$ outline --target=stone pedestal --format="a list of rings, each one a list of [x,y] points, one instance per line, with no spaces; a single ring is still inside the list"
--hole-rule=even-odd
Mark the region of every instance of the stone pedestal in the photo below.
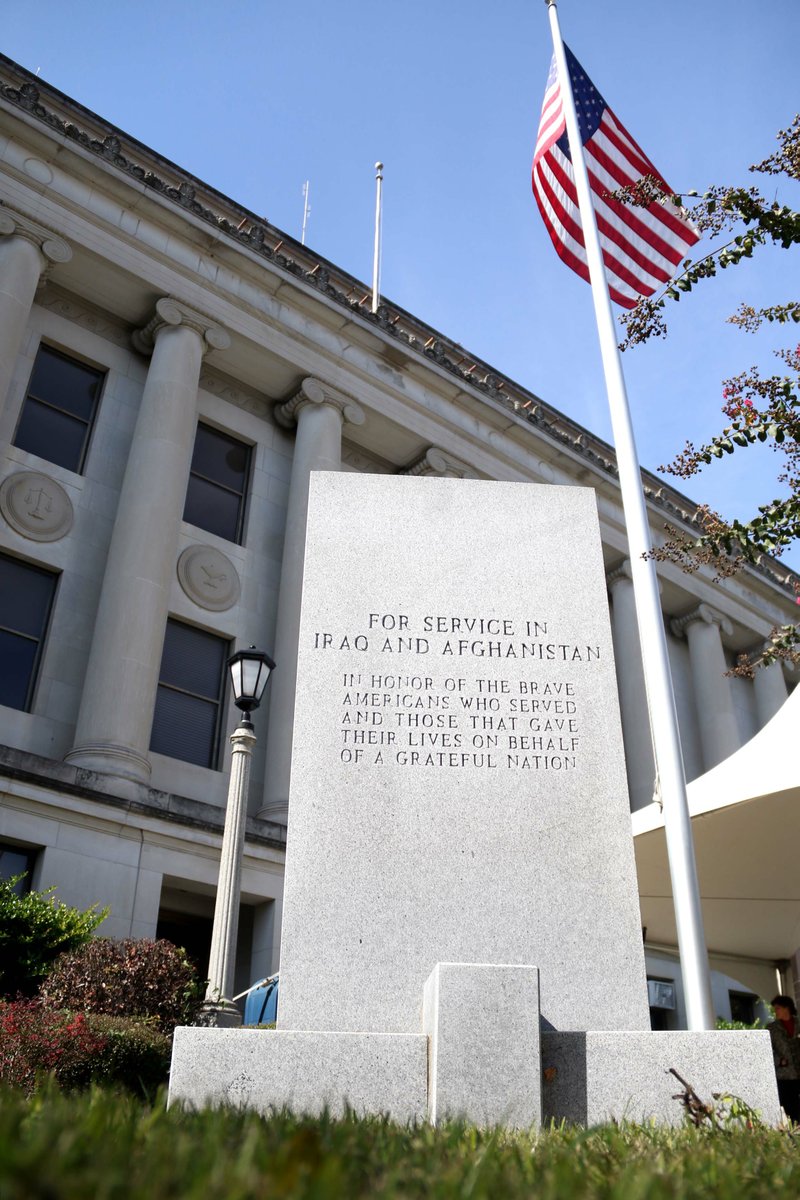
[[[542,1037],[543,1103],[544,1118],[588,1126],[610,1121],[655,1121],[660,1124],[677,1125],[683,1121],[684,1109],[673,1097],[683,1089],[669,1068],[674,1068],[695,1090],[703,1101],[711,1103],[714,1093],[730,1094],[744,1100],[767,1124],[778,1125],[780,1114],[769,1034],[765,1031],[725,1031],[712,1032],[545,1032]]]
[[[481,1126],[497,1125],[525,1129],[541,1123],[541,1097],[538,971],[534,967],[439,963],[425,984],[423,1007],[423,1026],[429,1040],[428,1065],[428,1119],[434,1124],[447,1119],[464,1119]]]
[[[175,1031],[168,1103],[192,1108],[221,1107],[247,1108],[266,1113],[286,1107],[297,1113],[317,1115],[326,1110],[334,1116],[343,1116],[349,1108],[359,1115],[384,1114],[401,1123],[426,1119],[427,1039],[423,1036],[313,1032],[284,1032],[249,1029],[211,1029],[179,1026]]]
[[[175,1033],[168,1103],[194,1108],[230,1106],[251,1108],[263,1113],[287,1107],[297,1114],[331,1114],[386,1115],[399,1122],[461,1120],[483,1127],[533,1128],[550,1121],[588,1126],[626,1120],[679,1126],[685,1111],[676,1096],[683,1087],[669,1069],[674,1068],[707,1104],[718,1094],[739,1097],[773,1127],[781,1121],[769,1034],[765,1031],[682,1032],[616,1031],[540,1031],[535,998],[539,987],[536,969],[472,964],[437,964],[425,988],[423,1012],[427,1035],[178,1028]]]

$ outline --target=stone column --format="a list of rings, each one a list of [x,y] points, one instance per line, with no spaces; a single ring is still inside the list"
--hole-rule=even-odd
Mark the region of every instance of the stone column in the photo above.
[[[258,816],[283,824],[287,821],[300,614],[309,482],[312,470],[337,471],[341,468],[342,424],[362,425],[365,418],[362,409],[347,396],[313,378],[306,378],[296,395],[275,408],[276,421],[285,428],[296,426],[296,442],[289,490],[273,655],[278,665],[271,683],[264,804]]]
[[[606,577],[611,600],[611,619],[631,810],[635,811],[651,803],[654,797],[655,781],[655,763],[645,682],[640,645],[630,562],[626,560]]]
[[[722,634],[731,635],[734,629],[726,616],[702,602],[697,609],[671,622],[672,631],[677,637],[685,633],[688,642],[695,703],[703,753],[704,769],[708,770],[736,751],[740,745],[739,731],[734,708],[730,682],[726,675],[728,668],[723,651]]]
[[[21,349],[36,291],[52,264],[69,262],[73,251],[64,241],[42,226],[6,208],[0,211],[0,411],[5,407],[12,375]]]
[[[755,669],[753,684],[754,688],[758,728],[763,728],[772,718],[782,706],[788,696],[788,692],[782,664],[777,661],[768,666]],[[764,647],[753,652],[753,657],[757,657]]]
[[[229,344],[229,335],[204,316],[168,297],[156,304],[156,314],[147,327],[133,335],[135,349],[152,355],[120,494],[78,718],[74,749],[66,756],[69,762],[139,783],[147,783],[150,772],[148,751],[164,635],[197,420],[197,394],[202,357],[208,348],[225,349]]]

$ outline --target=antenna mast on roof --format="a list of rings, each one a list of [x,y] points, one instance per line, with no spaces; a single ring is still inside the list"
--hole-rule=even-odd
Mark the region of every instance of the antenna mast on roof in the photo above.
[[[305,181],[302,188],[302,193],[304,200],[303,219],[301,237],[301,245],[305,245],[305,240],[308,217],[311,211],[309,203],[309,181]]]

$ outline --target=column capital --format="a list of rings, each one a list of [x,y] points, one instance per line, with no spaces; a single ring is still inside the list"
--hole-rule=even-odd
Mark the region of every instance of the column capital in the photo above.
[[[606,573],[606,582],[609,589],[612,593],[616,585],[623,582],[627,582],[633,586],[633,573],[630,559],[625,558],[616,567]],[[663,584],[661,579],[657,577],[659,596],[663,591]]]
[[[339,413],[343,422],[358,426],[364,424],[365,416],[363,409],[350,397],[324,382],[308,376],[302,382],[297,392],[287,400],[277,403],[273,411],[277,423],[284,428],[291,429],[296,425],[300,411],[309,405],[318,406],[326,405],[335,408]]]
[[[165,328],[183,326],[191,329],[199,335],[203,344],[203,353],[210,349],[225,350],[230,346],[230,337],[228,333],[207,316],[173,297],[162,297],[156,302],[154,315],[143,328],[134,331],[131,337],[132,344],[138,352],[149,356],[153,351],[158,334]]]
[[[418,460],[411,465],[398,471],[397,474],[408,476],[446,476],[464,479],[479,479],[478,474],[466,463],[435,446],[431,446]]]
[[[623,559],[618,565],[606,574],[606,580],[607,584],[610,589],[620,582],[627,582],[632,584],[632,571],[631,564],[629,559]]]
[[[685,614],[670,621],[670,627],[673,633],[677,637],[683,636],[691,626],[698,623],[704,623],[710,625],[717,625],[721,633],[731,637],[733,633],[733,626],[730,620],[723,614],[706,603],[701,603],[696,608]]]
[[[69,244],[48,228],[3,205],[0,209],[0,236],[19,237],[33,243],[45,259],[45,273],[52,265],[70,262],[73,253]]]

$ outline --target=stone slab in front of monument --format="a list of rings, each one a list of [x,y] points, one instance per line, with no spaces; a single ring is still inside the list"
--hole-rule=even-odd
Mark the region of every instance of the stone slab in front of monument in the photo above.
[[[171,1099],[191,1103],[242,1101],[257,1107],[350,1101],[365,1111],[418,1112],[418,1097],[401,1101],[392,1060],[413,1063],[422,1035],[429,1038],[428,1115],[516,1125],[535,1123],[541,1115],[539,1037],[523,1033],[540,1007],[543,1041],[554,1031],[636,1031],[640,1060],[650,1021],[604,570],[594,493],[588,489],[479,481],[314,473],[310,490],[295,715],[277,1032],[265,1033],[264,1070],[253,1072],[254,1043],[225,1030],[227,1063],[211,1086],[202,1069],[218,1030],[180,1030],[176,1036]],[[573,1042],[562,1046],[565,1103],[571,1112],[595,1110],[579,1096],[582,1069]],[[356,1088],[353,1073],[375,1061],[376,1045],[387,1087]],[[488,1067],[482,1039],[490,1035],[499,1060],[525,1059],[519,1070],[495,1071],[482,1089]],[[295,1077],[312,1065],[324,1045],[319,1085]],[[240,1079],[256,1079],[244,1099]],[[337,1100],[335,1062],[343,1055]]]

